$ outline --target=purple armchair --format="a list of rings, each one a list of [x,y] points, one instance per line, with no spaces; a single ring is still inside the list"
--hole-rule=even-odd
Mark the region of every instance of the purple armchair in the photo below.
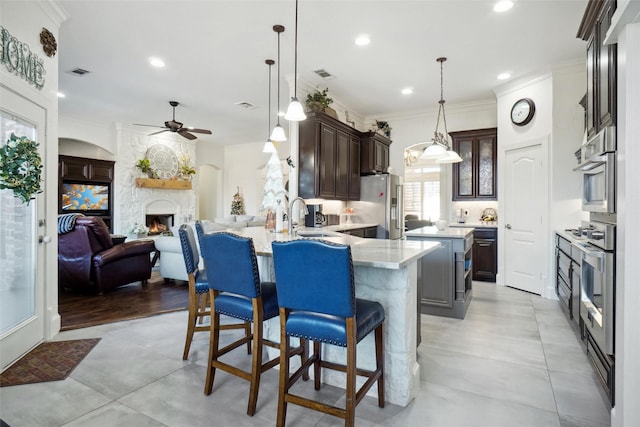
[[[100,217],[80,216],[75,219],[75,225],[71,231],[59,235],[58,244],[58,265],[59,275],[58,280],[60,288],[83,289],[91,289],[100,293],[113,288],[138,281],[146,282],[150,278],[151,272],[151,264],[150,253],[155,250],[154,242],[150,240],[141,240],[114,245],[107,226]]]

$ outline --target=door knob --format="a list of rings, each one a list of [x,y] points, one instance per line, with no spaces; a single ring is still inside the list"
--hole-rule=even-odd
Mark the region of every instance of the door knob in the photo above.
[[[513,227],[509,224],[506,224],[505,227],[506,229],[510,229]]]
[[[52,240],[50,236],[46,235],[42,236],[41,234],[38,238],[38,242],[41,243],[50,243]]]

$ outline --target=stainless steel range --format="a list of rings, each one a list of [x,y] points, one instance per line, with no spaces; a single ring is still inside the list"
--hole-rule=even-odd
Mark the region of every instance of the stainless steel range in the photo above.
[[[613,403],[613,369],[615,357],[615,286],[616,282],[615,259],[616,231],[615,216],[591,213],[590,221],[584,221],[578,231],[586,240],[572,243],[581,251],[580,308],[579,308],[582,327],[582,333],[587,345],[587,353],[595,368]]]

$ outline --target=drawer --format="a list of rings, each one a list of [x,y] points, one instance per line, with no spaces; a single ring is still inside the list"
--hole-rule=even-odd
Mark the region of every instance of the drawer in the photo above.
[[[569,309],[571,305],[571,290],[567,285],[562,278],[558,277],[557,280],[557,293],[558,297],[566,311],[569,316],[570,314]]]
[[[561,251],[558,252],[557,265],[557,269],[559,274],[561,273],[567,278],[569,278],[570,272],[571,262],[572,262],[568,255],[567,255]]]
[[[556,234],[557,238],[557,247],[565,253],[565,254],[570,255],[572,250],[571,243],[570,241]]]
[[[479,239],[496,239],[497,237],[497,229],[495,228],[475,228],[474,231],[474,239],[478,240]]]
[[[582,251],[579,249],[573,246],[572,245],[570,255],[573,260],[578,264],[581,265],[581,263]]]

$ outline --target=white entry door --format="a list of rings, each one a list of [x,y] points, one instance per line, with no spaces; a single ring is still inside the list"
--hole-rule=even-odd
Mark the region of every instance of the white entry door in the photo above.
[[[544,238],[542,234],[544,217],[547,211],[546,193],[548,180],[546,170],[542,160],[542,143],[517,148],[505,150],[505,192],[504,196],[505,252],[505,285],[537,294],[542,295],[544,288],[544,274],[546,262]]]
[[[13,195],[13,190],[3,189],[0,194],[0,370],[4,370],[20,357],[41,342],[44,338],[44,246],[38,243],[38,220],[44,217],[44,197],[42,192],[27,205]],[[45,110],[23,97],[0,85],[0,148],[6,144],[12,133],[39,142],[40,157],[44,160]]]

